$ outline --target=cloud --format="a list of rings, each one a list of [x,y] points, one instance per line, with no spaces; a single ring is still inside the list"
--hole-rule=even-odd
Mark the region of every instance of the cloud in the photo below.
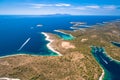
[[[104,9],[114,10],[117,9],[117,6],[113,5],[106,5],[108,6],[103,6]]]
[[[70,4],[62,3],[59,3],[55,4],[29,4],[32,5],[33,8],[37,8],[48,7],[68,7],[72,5]]]
[[[91,6],[84,6],[87,8],[95,9],[99,9],[101,7],[97,5],[93,5]]]
[[[55,6],[62,6],[67,7],[71,6],[71,4],[61,3],[57,3],[59,4],[55,4]]]
[[[66,3],[58,3],[54,4],[28,4],[31,5],[32,8],[41,8],[50,7],[48,8],[53,7],[59,8],[57,7],[62,8],[70,9],[81,10],[85,10],[83,11],[88,10],[111,10],[120,9],[120,7],[115,5],[82,5],[78,6]]]
[[[76,7],[72,9],[82,10],[86,10],[86,8],[81,6],[82,7]]]
[[[54,6],[51,4],[29,4],[32,5],[33,8],[38,8],[47,7]]]
[[[120,9],[120,6],[110,5],[100,5],[102,6],[96,5],[84,5],[86,6],[81,6],[75,7],[72,9],[85,10],[96,10],[94,9],[99,10],[111,10]]]
[[[84,6],[79,6],[74,8],[74,9],[83,10],[96,9],[100,9],[101,7],[97,5],[86,5]]]

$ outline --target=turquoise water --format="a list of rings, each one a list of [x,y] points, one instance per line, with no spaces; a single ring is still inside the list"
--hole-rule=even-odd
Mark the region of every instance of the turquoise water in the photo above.
[[[59,36],[64,40],[73,40],[75,38],[71,35],[66,34]]]
[[[103,47],[99,47],[93,46],[90,48],[92,48],[91,52],[96,60],[104,70],[105,74],[103,80],[120,80],[120,62],[118,62],[109,57],[106,53],[105,49]]]
[[[64,40],[73,40],[74,38],[75,37],[70,34],[62,33],[63,32],[58,32],[55,34],[60,35],[58,36]]]
[[[73,40],[75,38],[71,35],[63,35],[63,39],[66,40]]]

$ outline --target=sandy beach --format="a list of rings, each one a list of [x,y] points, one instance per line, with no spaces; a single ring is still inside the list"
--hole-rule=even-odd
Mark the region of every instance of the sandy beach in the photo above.
[[[99,76],[99,80],[103,80],[103,78],[105,73],[103,69],[102,68],[102,73],[100,77]]]
[[[50,37],[47,33],[43,32],[40,33],[43,34],[46,38],[44,39],[50,42],[47,44],[48,49],[49,49],[58,54],[58,56],[62,56],[62,54],[59,54],[61,53],[53,49],[50,45],[54,40],[50,39]]]

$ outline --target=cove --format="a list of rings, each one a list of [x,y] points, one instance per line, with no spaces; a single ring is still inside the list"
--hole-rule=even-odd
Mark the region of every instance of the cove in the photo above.
[[[116,42],[112,42],[114,41],[110,42],[115,46],[120,47],[120,43]]]
[[[102,68],[104,71],[104,75],[103,80],[120,80],[120,62],[118,62],[114,60],[110,57],[108,56],[104,48],[102,47],[91,46],[91,52],[94,57],[99,64]]]

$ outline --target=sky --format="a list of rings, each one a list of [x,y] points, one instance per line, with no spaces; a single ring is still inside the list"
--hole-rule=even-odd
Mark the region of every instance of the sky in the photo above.
[[[79,15],[120,15],[120,0],[0,0],[0,15],[43,15],[58,14],[62,14]]]

